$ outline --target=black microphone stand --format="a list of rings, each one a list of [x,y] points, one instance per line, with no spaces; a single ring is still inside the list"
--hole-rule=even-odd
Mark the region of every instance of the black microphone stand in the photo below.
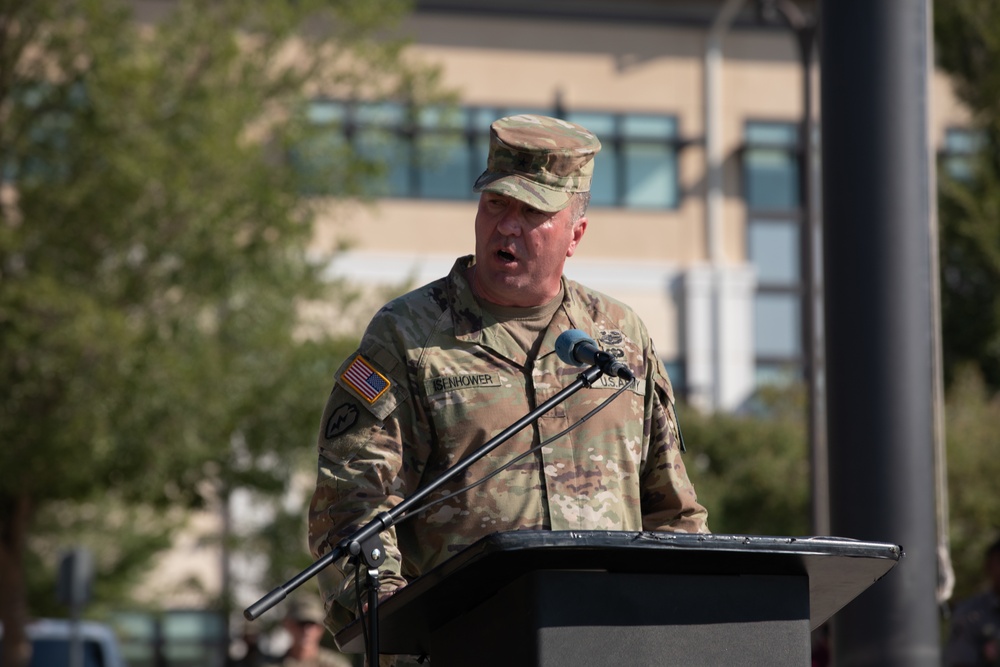
[[[346,554],[354,560],[356,567],[365,566],[368,591],[368,640],[367,653],[369,665],[378,665],[378,601],[379,567],[385,560],[385,547],[379,535],[410,509],[416,506],[430,494],[551,409],[585,387],[589,387],[606,372],[599,365],[594,365],[578,375],[576,380],[450,468],[440,477],[420,488],[397,505],[385,512],[381,512],[367,524],[348,537],[340,541],[334,548],[311,565],[246,608],[243,614],[247,620],[253,621],[286,597],[291,592]]]

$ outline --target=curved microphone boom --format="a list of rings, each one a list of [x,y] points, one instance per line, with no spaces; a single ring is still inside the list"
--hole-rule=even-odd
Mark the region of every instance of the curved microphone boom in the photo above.
[[[618,361],[608,353],[600,349],[592,338],[580,329],[570,329],[559,335],[555,344],[555,351],[560,360],[567,364],[576,366],[591,365],[596,365],[607,375],[631,382],[635,377],[626,365]]]

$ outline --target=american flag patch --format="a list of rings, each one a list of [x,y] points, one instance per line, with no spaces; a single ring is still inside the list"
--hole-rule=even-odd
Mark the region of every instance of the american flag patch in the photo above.
[[[389,380],[375,370],[359,355],[351,363],[341,376],[341,379],[371,404],[386,392],[391,384]]]

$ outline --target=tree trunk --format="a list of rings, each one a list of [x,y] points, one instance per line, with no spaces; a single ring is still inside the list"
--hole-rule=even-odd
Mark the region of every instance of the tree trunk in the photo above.
[[[0,592],[0,622],[3,628],[3,639],[0,648],[0,663],[6,667],[25,667],[30,659],[30,646],[25,633],[25,626],[28,620],[26,576],[24,565],[28,528],[31,516],[31,501],[26,497],[9,497],[0,497]]]

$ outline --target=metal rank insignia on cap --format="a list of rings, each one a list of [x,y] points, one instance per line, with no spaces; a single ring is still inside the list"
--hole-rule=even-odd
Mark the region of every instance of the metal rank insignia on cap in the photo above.
[[[391,385],[390,381],[371,366],[364,358],[358,355],[341,375],[342,380],[370,403],[373,403],[385,393]]]

